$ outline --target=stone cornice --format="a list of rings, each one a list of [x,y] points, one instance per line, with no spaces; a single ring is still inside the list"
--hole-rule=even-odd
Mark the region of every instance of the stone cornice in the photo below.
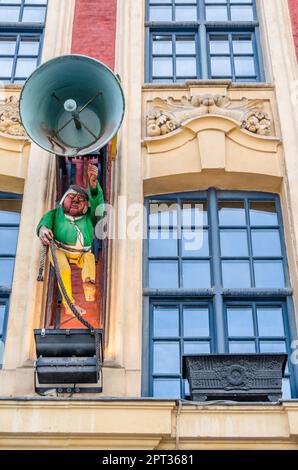
[[[205,404],[181,401],[179,407],[178,402],[170,400],[166,401],[150,399],[60,399],[44,398],[0,399],[0,448],[55,448],[123,448],[142,448],[146,449],[169,448],[179,439],[179,443],[186,449],[197,448],[205,439],[211,444],[220,441],[228,447],[240,442],[244,445],[263,442],[270,440],[270,445],[279,449],[280,445],[297,448],[298,428],[298,401],[286,401],[274,404],[266,403],[227,403],[223,404],[211,402]],[[179,436],[176,435],[177,425],[179,429]]]
[[[247,89],[254,89],[258,90],[263,89],[271,91],[275,89],[275,85],[271,83],[261,82],[251,82],[241,83],[233,82],[230,80],[221,80],[214,79],[210,80],[188,80],[183,83],[144,83],[142,87],[143,91],[158,90],[163,90],[167,89],[174,90],[187,89],[191,87],[206,88],[213,88],[224,87],[228,89],[240,89],[245,91]]]

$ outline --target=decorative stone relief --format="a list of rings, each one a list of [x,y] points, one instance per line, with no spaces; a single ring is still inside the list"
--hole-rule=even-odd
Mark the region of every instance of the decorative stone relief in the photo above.
[[[0,132],[8,135],[22,137],[27,137],[24,129],[22,125],[19,113],[19,102],[17,96],[10,96],[3,100],[5,101],[0,101]]]
[[[153,105],[147,117],[147,133],[148,137],[152,137],[161,136],[172,132],[180,127],[184,121],[208,114],[222,115],[238,121],[241,127],[252,133],[260,135],[271,135],[271,117],[263,110],[263,102],[260,100],[253,100],[249,101],[247,98],[243,98],[240,103],[234,104],[228,96],[206,94],[204,95],[195,95],[189,99],[185,96],[179,101],[175,100],[171,97],[165,100],[158,98],[153,99]]]
[[[218,398],[232,397],[236,400],[240,400],[244,397],[249,401],[252,399],[257,402],[267,396],[270,401],[275,401],[281,397],[282,393],[282,379],[287,357],[287,354],[258,354],[254,353],[248,354],[213,354],[183,355],[183,377],[188,379],[190,386],[190,391],[192,399],[197,401],[202,400]]]

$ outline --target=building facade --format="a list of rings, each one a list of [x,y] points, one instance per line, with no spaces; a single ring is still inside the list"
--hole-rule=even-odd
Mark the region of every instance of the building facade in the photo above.
[[[298,379],[296,363],[298,290],[297,256],[298,248],[298,175],[297,171],[298,139],[298,78],[297,61],[298,9],[296,0],[156,0],[9,0],[0,2],[0,365],[0,449],[85,449],[298,449]],[[59,177],[64,171],[55,158],[29,141],[19,119],[18,102],[23,83],[36,66],[52,58],[70,53],[89,55],[104,62],[120,76],[126,102],[125,118],[118,136],[117,154],[108,146],[101,175],[107,202],[112,206],[108,221],[110,237],[99,250],[98,273],[104,298],[100,300],[100,324],[104,329],[103,393],[70,397],[66,394],[40,396],[34,391],[34,328],[52,327],[50,268],[46,268],[46,283],[37,283],[40,244],[34,230],[43,213],[54,206],[59,194]],[[189,353],[255,353],[286,352],[289,358],[283,381],[283,398],[279,403],[190,402],[187,382],[182,378],[181,355]]]

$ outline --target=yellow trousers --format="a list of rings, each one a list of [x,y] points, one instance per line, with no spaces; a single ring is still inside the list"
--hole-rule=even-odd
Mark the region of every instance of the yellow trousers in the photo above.
[[[58,265],[63,283],[70,300],[74,303],[72,292],[71,271],[70,264],[74,264],[79,267],[82,271],[82,278],[83,282],[90,282],[95,283],[95,258],[93,253],[73,254],[62,251],[56,248],[56,254]],[[67,305],[66,301],[59,286],[60,291],[62,295],[62,299],[64,306],[68,306]],[[53,266],[53,261],[50,255],[50,261]]]

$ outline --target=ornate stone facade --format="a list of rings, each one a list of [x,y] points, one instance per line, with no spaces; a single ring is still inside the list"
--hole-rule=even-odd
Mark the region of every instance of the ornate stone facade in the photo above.
[[[0,133],[13,136],[22,137],[27,137],[24,129],[21,122],[19,112],[19,102],[17,96],[10,96],[1,101],[0,102]]]
[[[252,133],[266,136],[272,134],[271,127],[271,118],[263,109],[263,102],[260,100],[254,100],[250,101],[246,98],[243,98],[240,103],[234,104],[231,99],[226,96],[220,95],[204,94],[206,95],[195,95],[190,98],[184,97],[179,101],[175,100],[170,97],[165,100],[156,97],[153,101],[153,105],[147,117],[147,137],[156,137],[168,134],[179,128],[184,122],[207,114],[220,115],[228,117],[238,122],[240,127]]]

